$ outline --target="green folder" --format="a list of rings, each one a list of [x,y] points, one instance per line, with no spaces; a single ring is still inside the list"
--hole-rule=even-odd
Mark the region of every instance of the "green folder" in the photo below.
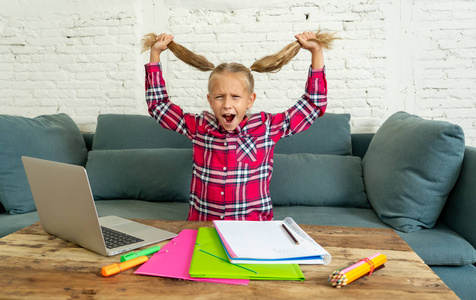
[[[230,263],[215,228],[199,228],[189,272],[191,277],[204,278],[217,278],[240,279],[267,280],[297,280],[301,281],[305,279],[303,274],[298,264],[234,264]]]

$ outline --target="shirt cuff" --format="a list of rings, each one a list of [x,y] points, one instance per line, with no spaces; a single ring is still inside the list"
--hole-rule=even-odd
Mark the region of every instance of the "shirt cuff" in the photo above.
[[[323,74],[325,74],[325,66],[321,69],[313,69],[311,64],[311,66],[309,68],[309,77],[313,77],[320,76]]]
[[[151,62],[153,63],[149,63],[145,64],[146,73],[147,72],[158,72],[159,70],[162,71],[162,66],[161,62]]]

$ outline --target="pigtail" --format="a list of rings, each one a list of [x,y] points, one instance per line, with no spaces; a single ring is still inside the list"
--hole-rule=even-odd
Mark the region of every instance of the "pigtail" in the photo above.
[[[201,71],[211,71],[216,67],[212,63],[207,60],[204,56],[195,54],[186,48],[179,44],[172,41],[168,45],[168,49],[179,59],[191,66]],[[142,53],[148,50],[155,44],[157,35],[153,33],[151,33],[144,36],[142,40]]]
[[[262,73],[269,72],[278,72],[285,65],[291,61],[297,54],[301,50],[301,45],[297,40],[285,47],[277,53],[272,55],[266,56],[254,62],[250,69],[253,71]],[[317,42],[321,47],[326,49],[330,49],[333,41],[338,38],[334,37],[335,33],[328,33],[322,32],[318,30],[313,39],[310,40]]]

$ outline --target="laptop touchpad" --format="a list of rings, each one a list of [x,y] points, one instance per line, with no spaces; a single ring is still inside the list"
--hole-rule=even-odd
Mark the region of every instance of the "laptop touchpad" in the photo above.
[[[148,227],[139,223],[131,222],[126,222],[128,223],[124,223],[116,225],[108,226],[112,229],[115,229],[121,231],[131,233],[131,232],[135,232],[142,231],[148,228]]]

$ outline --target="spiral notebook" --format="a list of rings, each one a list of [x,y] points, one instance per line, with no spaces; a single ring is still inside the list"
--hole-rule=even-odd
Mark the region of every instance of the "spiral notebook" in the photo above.
[[[328,264],[331,260],[331,255],[305,232],[289,216],[281,221],[231,221],[221,220],[213,222],[224,248],[229,261],[233,263],[260,264],[287,264],[291,263],[304,264]]]

